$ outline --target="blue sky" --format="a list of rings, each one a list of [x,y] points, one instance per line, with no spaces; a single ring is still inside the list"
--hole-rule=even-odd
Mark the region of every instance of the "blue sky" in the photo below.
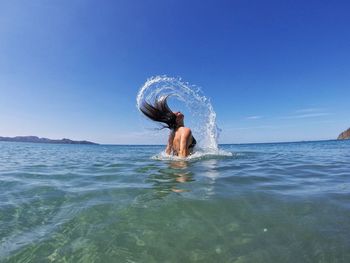
[[[135,106],[135,98],[138,90],[149,77],[157,75],[179,76],[191,83],[201,87],[205,95],[210,98],[217,115],[217,123],[222,130],[219,143],[265,142],[331,139],[350,126],[349,102],[350,94],[350,3],[346,1],[221,1],[160,0],[72,1],[0,1],[0,136],[33,135],[52,138],[86,139],[102,143],[118,144],[123,143],[162,143],[166,140],[164,132],[156,134],[148,129],[156,126],[141,117]]]

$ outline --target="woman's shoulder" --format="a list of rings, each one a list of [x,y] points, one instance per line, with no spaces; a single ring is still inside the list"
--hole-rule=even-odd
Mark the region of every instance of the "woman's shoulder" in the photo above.
[[[180,130],[181,128],[180,132],[185,135],[190,135],[191,133],[191,129],[187,127],[181,127]]]

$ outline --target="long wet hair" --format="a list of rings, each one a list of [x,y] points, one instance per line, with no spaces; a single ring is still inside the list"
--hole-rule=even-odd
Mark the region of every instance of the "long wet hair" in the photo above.
[[[154,105],[152,105],[145,101],[144,100],[140,106],[140,111],[149,118],[154,121],[160,122],[163,123],[162,128],[167,128],[171,130],[175,130],[177,127],[176,119],[176,115],[173,112],[169,107],[167,103],[167,100],[168,96],[164,96],[158,99],[155,99]]]

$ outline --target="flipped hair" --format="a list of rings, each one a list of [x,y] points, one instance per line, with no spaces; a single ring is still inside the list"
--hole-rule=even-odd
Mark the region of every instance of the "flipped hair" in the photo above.
[[[140,111],[151,120],[163,123],[163,128],[167,128],[172,130],[176,129],[177,126],[176,121],[176,116],[169,107],[167,103],[167,100],[168,96],[164,96],[158,99],[155,99],[154,105],[152,105],[145,101],[143,101],[140,107]]]

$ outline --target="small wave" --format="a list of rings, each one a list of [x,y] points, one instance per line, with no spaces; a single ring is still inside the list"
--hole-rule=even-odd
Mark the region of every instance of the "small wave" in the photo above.
[[[220,149],[216,149],[218,150],[204,151],[199,150],[195,152],[187,157],[180,157],[166,154],[165,151],[159,153],[151,157],[151,159],[155,160],[159,160],[184,161],[196,160],[205,159],[212,159],[226,157],[231,157],[235,155],[231,152],[228,152]]]

